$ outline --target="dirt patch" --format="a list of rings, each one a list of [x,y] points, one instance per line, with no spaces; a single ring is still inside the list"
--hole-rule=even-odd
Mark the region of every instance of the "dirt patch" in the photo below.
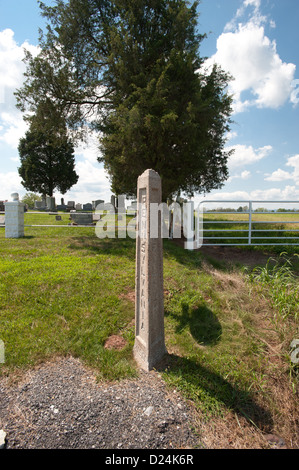
[[[105,350],[106,349],[110,349],[121,350],[127,345],[127,341],[122,337],[118,335],[111,335],[106,341],[104,345]]]
[[[233,265],[239,263],[249,267],[253,267],[259,265],[265,265],[267,261],[271,255],[261,252],[252,250],[248,251],[241,248],[235,247],[204,246],[200,247],[200,252],[206,257],[211,257],[218,261]]]
[[[119,298],[131,301],[131,302],[135,302],[135,290],[131,291],[130,291],[125,294],[121,294],[119,297]]]
[[[253,267],[257,265],[262,265],[266,264],[267,260],[271,257],[275,258],[275,254],[268,254],[262,251],[250,250],[243,248],[228,246],[207,246],[203,245],[200,249],[193,250],[202,253],[205,258],[213,258],[217,261],[226,263],[232,265],[239,263],[249,267]],[[184,248],[185,239],[184,238],[180,239],[173,239],[172,242],[180,247]]]

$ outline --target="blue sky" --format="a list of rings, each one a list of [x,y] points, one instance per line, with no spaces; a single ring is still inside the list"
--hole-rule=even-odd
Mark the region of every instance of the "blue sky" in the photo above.
[[[223,188],[206,195],[207,199],[228,200],[299,200],[299,141],[298,137],[299,119],[299,0],[202,0],[200,5],[199,32],[208,34],[201,47],[201,55],[208,57],[204,67],[209,68],[214,61],[235,77],[229,87],[234,96],[233,124],[226,146],[236,150],[229,162],[230,177]],[[18,191],[22,197],[26,191],[21,185],[17,170],[19,163],[17,147],[19,139],[25,134],[26,127],[21,114],[15,107],[13,93],[22,84],[24,68],[22,60],[24,47],[37,54],[38,28],[45,26],[36,0],[0,0],[0,194],[0,200],[9,199],[12,192]],[[83,203],[98,199],[110,200],[109,182],[101,165],[97,164],[97,139],[91,139],[89,145],[76,149],[76,166],[79,177],[77,185],[64,195],[65,199]],[[196,195],[195,201],[201,200],[204,195]],[[63,195],[55,193],[57,201]]]

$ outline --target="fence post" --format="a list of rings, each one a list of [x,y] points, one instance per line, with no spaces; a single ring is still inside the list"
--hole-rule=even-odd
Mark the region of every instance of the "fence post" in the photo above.
[[[198,206],[196,210],[196,216],[195,235],[195,248],[201,248],[203,244],[203,237],[204,233],[203,228],[203,207],[204,201],[201,201],[198,205]]]
[[[195,244],[194,235],[195,237],[194,224],[194,204],[193,200],[183,204],[183,230],[186,241],[184,244],[185,249],[192,250],[194,249]]]
[[[252,235],[252,201],[249,201],[249,222],[248,239],[248,244],[251,245]]]

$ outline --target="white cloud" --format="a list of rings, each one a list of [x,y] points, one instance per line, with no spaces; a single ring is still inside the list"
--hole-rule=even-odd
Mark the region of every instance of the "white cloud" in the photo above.
[[[273,188],[262,190],[254,190],[250,192],[251,199],[260,200],[280,201],[295,200],[299,200],[299,190],[294,186],[289,186],[289,185],[283,188]]]
[[[59,201],[59,197],[64,197],[65,201],[69,200],[73,200],[77,203],[83,203],[91,202],[94,200],[101,199],[106,202],[110,202],[111,193],[110,184],[107,173],[99,163],[93,164],[91,161],[86,160],[77,162],[76,167],[76,171],[79,176],[78,183],[71,188],[64,196],[55,192],[56,202]]]
[[[286,166],[294,167],[294,174],[295,172],[296,176],[299,176],[299,154],[296,155],[288,158],[288,160],[286,164]]]
[[[243,4],[238,9],[234,17],[225,25],[224,30],[225,32],[230,31],[237,29],[240,19],[244,16],[250,7],[253,7],[252,15],[249,14],[250,22],[254,24],[259,25],[266,22],[267,18],[260,13],[261,0],[244,0]]]
[[[98,158],[100,154],[99,147],[99,137],[98,133],[94,132],[90,132],[87,139],[87,142],[81,144],[74,150],[76,151],[76,155],[81,156],[83,159],[88,161],[92,163],[96,163]]]
[[[290,173],[280,169],[279,169],[275,171],[270,175],[265,178],[265,180],[270,181],[282,181],[287,180],[292,178],[292,176]]]
[[[0,200],[10,200],[10,195],[14,192],[19,192],[17,193],[22,194],[24,193],[24,189],[22,185],[21,184],[21,179],[18,173],[19,172],[1,172],[0,175]]]
[[[20,45],[18,45],[14,38],[14,32],[10,28],[0,32],[0,68],[1,72],[0,79],[0,142],[16,150],[19,143],[19,139],[24,135],[27,129],[27,125],[23,120],[21,112],[16,109],[15,102],[14,92],[17,88],[21,87],[24,79],[24,74],[26,67],[22,60],[24,57],[24,49],[28,50],[34,55],[38,54],[39,48],[26,42]],[[103,199],[110,202],[110,184],[105,171],[97,162],[97,158],[99,154],[98,145],[98,137],[94,134],[89,137],[87,144],[83,144],[76,148],[76,155],[77,159],[76,170],[79,176],[79,181],[71,190],[64,195],[55,192],[56,199],[59,204],[61,196],[67,200],[72,200],[83,203],[98,199]],[[21,184],[21,179],[17,172],[7,172],[3,171],[0,175],[0,199],[9,199],[11,193],[17,191],[21,197],[27,192]],[[17,162],[20,160],[16,156],[9,159]]]
[[[230,176],[227,181],[228,183],[232,181],[234,179],[241,179],[246,180],[250,178],[251,176],[251,172],[247,170],[245,170],[239,174],[235,174]]]
[[[274,20],[270,20],[270,27],[274,29],[276,28],[276,22]]]
[[[252,106],[272,108],[278,108],[288,100],[295,101],[290,97],[294,95],[293,85],[296,66],[291,63],[284,63],[277,53],[276,42],[271,40],[266,36],[263,23],[267,20],[260,12],[260,0],[246,0],[231,22],[226,25],[224,33],[217,39],[217,53],[208,60],[205,65],[209,67],[214,63],[218,63],[223,69],[231,74],[234,78],[230,85],[230,90],[234,97],[234,113],[241,112]],[[238,18],[244,15],[245,11],[248,6],[254,7],[253,15],[244,23],[237,23]],[[241,94],[246,91],[251,93],[253,98],[243,100]]]
[[[294,104],[294,108],[299,102],[299,79],[295,79],[294,81],[293,79],[292,86],[291,84],[293,90],[292,90],[290,98],[290,101]]]
[[[259,8],[261,4],[261,0],[244,0],[244,6],[246,7],[250,5],[255,7],[257,9]]]
[[[6,112],[0,113],[0,118],[4,126],[1,126],[0,131],[0,141],[6,144],[12,148],[17,149],[19,142],[20,138],[23,137],[28,127],[27,123],[25,123],[22,117],[21,113],[16,110],[11,110],[10,112]]]
[[[293,168],[293,172],[288,172],[280,168],[276,170],[271,174],[269,175],[264,175],[266,176],[265,180],[270,181],[284,181],[290,179],[294,180],[294,181],[298,186],[299,184],[299,154],[296,155],[288,158],[287,161],[286,166],[291,167]]]
[[[14,32],[10,29],[6,29],[0,32],[0,68],[1,72],[0,79],[0,140],[11,147],[17,149],[19,139],[23,136],[27,128],[22,118],[21,113],[15,108],[15,102],[14,91],[22,85],[24,79],[23,75],[26,67],[22,60],[24,57],[24,49],[26,49],[34,55],[38,55],[39,48],[26,42],[19,46],[14,39]]]
[[[25,70],[25,64],[21,61],[24,57],[24,49],[30,51],[33,55],[37,55],[40,49],[36,46],[29,44],[26,40],[20,47],[14,39],[14,32],[10,29],[6,29],[0,32],[0,63],[1,67],[0,86],[2,88],[6,87],[10,90],[14,89],[22,84],[23,77],[23,73]]]
[[[232,207],[233,200],[237,202],[236,203],[252,201],[298,201],[299,199],[299,189],[294,186],[287,186],[284,188],[273,188],[257,190],[247,191],[236,191],[228,192],[230,191],[212,192],[204,197],[201,195],[195,198],[195,208],[202,201],[220,201],[219,207],[221,205],[221,201],[223,201],[223,207],[228,206]],[[275,208],[273,207],[269,205],[269,208]],[[227,201],[231,201],[230,205]],[[299,204],[298,202],[295,204]]]
[[[236,131],[229,131],[226,135],[226,140],[229,141],[235,139],[238,135]]]
[[[241,179],[247,179],[251,177],[251,172],[246,170],[242,172],[240,176],[241,176]]]
[[[266,157],[270,154],[272,150],[272,146],[268,145],[257,149],[255,149],[251,146],[248,146],[239,144],[231,147],[227,147],[226,150],[234,149],[235,150],[233,154],[229,159],[228,166],[230,171],[236,168],[236,167],[248,165],[257,162]]]
[[[81,161],[76,164],[76,170],[79,176],[78,184],[74,185],[64,196],[57,191],[54,195],[56,199],[56,203],[60,204],[60,198],[64,198],[66,202],[73,200],[76,202],[83,203],[91,202],[94,200],[101,199],[106,202],[110,202],[111,192],[107,172],[98,163],[94,165],[86,159],[85,161]],[[21,184],[21,179],[17,171],[15,172],[0,172],[0,200],[10,200],[10,195],[14,192],[18,192],[21,199],[27,191]]]

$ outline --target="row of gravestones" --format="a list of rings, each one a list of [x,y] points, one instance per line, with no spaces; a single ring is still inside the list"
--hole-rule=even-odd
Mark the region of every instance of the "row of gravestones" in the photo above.
[[[136,253],[135,288],[135,330],[134,357],[138,365],[143,369],[148,371],[156,367],[166,354],[164,334],[164,305],[163,272],[163,241],[160,232],[158,237],[151,237],[151,223],[150,210],[151,204],[160,204],[162,193],[160,176],[152,169],[146,171],[138,178],[137,193],[137,220]],[[18,194],[14,192],[12,202],[5,203],[5,213],[6,219],[5,234],[6,238],[18,238],[24,236],[24,204],[18,201]]]
[[[34,205],[34,209],[44,211],[64,211],[69,212],[73,210],[80,211],[94,211],[97,205],[105,202],[102,200],[97,200],[90,203],[83,204],[79,203],[76,204],[75,201],[69,201],[66,205],[63,198],[61,198],[61,204],[56,205],[55,197],[50,197],[46,196],[48,197],[43,197],[41,201],[35,201]]]
[[[78,203],[77,204],[73,201],[69,201],[66,205],[63,198],[61,198],[61,205],[56,205],[55,197],[43,197],[41,201],[35,201],[34,205],[34,209],[38,210],[53,211],[65,211],[70,212],[71,210],[84,211],[94,211],[99,204],[105,204],[105,200],[97,200],[91,202],[93,203],[88,203],[84,204]],[[119,202],[116,196],[112,195],[110,203],[114,208],[115,212],[117,211]],[[137,201],[132,201],[131,205],[128,209],[136,210],[137,205]]]

